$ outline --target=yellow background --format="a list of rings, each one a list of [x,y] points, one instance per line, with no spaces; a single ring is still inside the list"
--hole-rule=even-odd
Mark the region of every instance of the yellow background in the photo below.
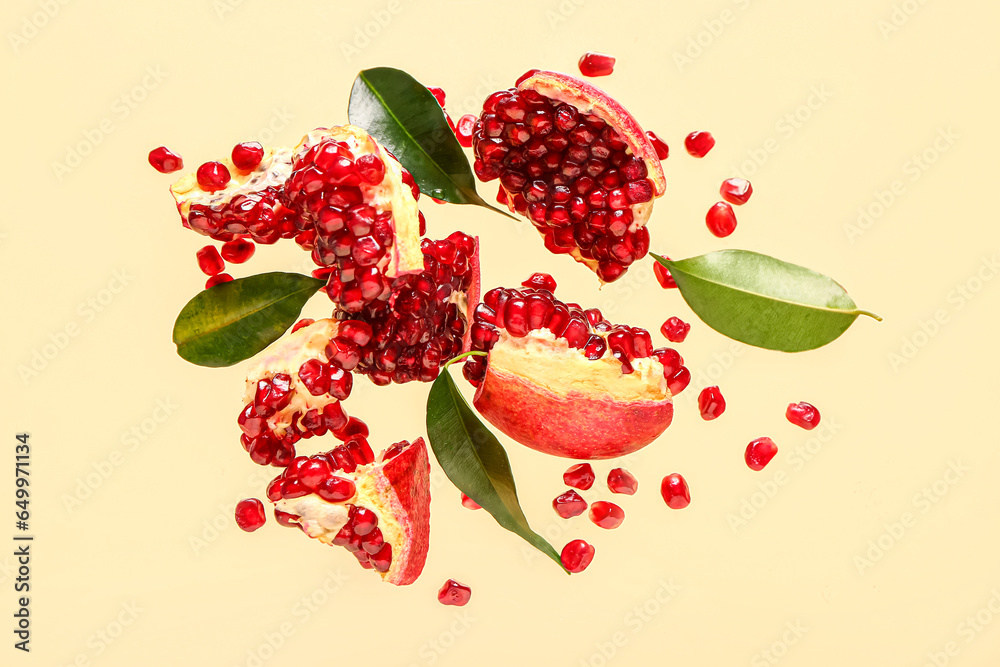
[[[998,226],[995,210],[1000,9],[994,3],[893,0],[820,3],[748,0],[620,5],[575,0],[445,3],[386,0],[353,2],[8,0],[3,12],[4,215],[0,219],[0,264],[4,275],[0,453],[0,664],[11,665],[537,665],[995,665],[1000,654],[997,451],[995,431]],[[193,254],[207,240],[181,228],[166,189],[172,180],[146,165],[146,152],[162,143],[181,153],[190,169],[251,138],[290,146],[312,127],[346,122],[347,95],[358,69],[384,65],[405,68],[425,84],[444,86],[455,119],[532,66],[571,72],[588,49],[617,56],[616,73],[597,81],[671,145],[667,191],[651,221],[653,250],[677,258],[734,246],[767,253],[831,275],[885,322],[859,321],[840,339],[819,351],[788,355],[737,345],[701,324],[676,293],[660,290],[645,262],[602,292],[584,268],[546,253],[529,227],[473,207],[424,205],[432,237],[460,229],[482,237],[484,286],[514,285],[535,270],[551,271],[562,298],[600,306],[611,319],[656,330],[672,314],[693,322],[689,340],[678,346],[695,376],[666,435],[623,463],[640,478],[637,496],[612,498],[597,485],[584,497],[619,501],[628,517],[620,529],[605,532],[581,518],[563,522],[549,508],[567,464],[506,441],[526,514],[557,547],[578,536],[594,543],[598,556],[586,573],[568,578],[481,512],[467,511],[435,465],[432,548],[423,577],[407,589],[382,585],[351,558],[270,523],[251,536],[233,526],[234,501],[261,493],[266,478],[239,447],[237,423],[245,365],[212,371],[179,360],[169,337],[175,314],[204,283]],[[13,444],[20,430],[32,434],[32,653],[13,650]],[[375,447],[422,434],[426,384],[379,389],[360,380],[347,408],[370,423]],[[724,177],[748,176],[756,190],[729,239],[711,237],[702,219]],[[288,242],[264,248],[234,275],[310,268],[306,255]],[[668,510],[657,492],[661,477],[676,470],[688,477],[694,502],[684,511]],[[741,460],[747,441],[771,435],[781,450],[766,470],[754,474]],[[730,407],[716,422],[702,422],[693,399],[706,384],[720,384]],[[824,424],[810,434],[784,421],[785,405],[801,399],[819,406]],[[473,586],[473,601],[463,609],[439,606],[435,591],[449,576]],[[703,161],[683,152],[682,137],[698,128],[713,132],[719,143]],[[322,317],[330,305],[318,296],[305,312]],[[595,466],[602,481],[612,463]]]

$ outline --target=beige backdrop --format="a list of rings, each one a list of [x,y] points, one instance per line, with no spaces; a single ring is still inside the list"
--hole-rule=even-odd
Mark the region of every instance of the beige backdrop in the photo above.
[[[439,3],[398,0],[274,3],[252,0],[115,1],[11,0],[3,5],[4,213],[0,221],[4,303],[0,508],[0,609],[4,618],[0,664],[65,665],[539,665],[996,665],[1000,650],[996,405],[998,258],[996,212],[998,6],[988,2],[726,0],[619,7],[581,0]],[[527,516],[557,547],[578,536],[595,543],[598,557],[586,573],[568,578],[482,513],[462,509],[457,492],[435,467],[432,549],[423,577],[407,589],[382,585],[348,556],[273,525],[249,536],[235,528],[231,509],[238,498],[261,494],[266,475],[241,451],[236,423],[245,364],[221,371],[193,367],[176,356],[169,334],[178,309],[204,284],[193,254],[206,240],[181,228],[166,190],[171,180],[146,165],[147,150],[166,143],[194,167],[251,138],[289,146],[312,127],[346,122],[347,95],[358,69],[389,64],[446,89],[454,119],[532,66],[569,71],[587,49],[617,55],[617,72],[599,82],[671,145],[667,190],[651,222],[653,249],[678,258],[735,246],[771,254],[832,275],[885,322],[858,321],[838,342],[817,351],[790,356],[737,345],[699,323],[677,294],[659,289],[646,263],[600,293],[587,270],[546,253],[529,229],[477,208],[425,205],[430,234],[439,238],[458,228],[483,238],[484,285],[515,284],[537,269],[553,273],[564,298],[601,306],[611,318],[656,330],[672,314],[693,322],[689,340],[679,346],[695,375],[666,436],[624,462],[641,480],[638,495],[618,498],[628,517],[615,532],[557,518],[549,507],[568,462],[534,453],[506,440]],[[20,430],[32,434],[32,653],[14,651],[13,446]],[[380,445],[424,434],[425,384],[380,389],[361,381],[350,403]],[[751,178],[755,191],[730,239],[714,239],[702,223],[722,179],[738,174]],[[235,275],[309,267],[305,255],[289,243],[265,248]],[[684,511],[668,510],[657,492],[660,478],[678,470],[690,481],[694,502]],[[747,441],[769,434],[782,448],[768,469],[751,473],[741,459]],[[706,384],[721,384],[730,408],[716,423],[700,420],[693,399]],[[800,399],[820,406],[823,426],[810,434],[784,421],[785,404]],[[439,606],[435,591],[450,576],[473,586],[473,601],[463,609]],[[681,139],[696,128],[713,131],[719,145],[700,162],[685,155]],[[330,305],[317,297],[306,310],[321,317]]]

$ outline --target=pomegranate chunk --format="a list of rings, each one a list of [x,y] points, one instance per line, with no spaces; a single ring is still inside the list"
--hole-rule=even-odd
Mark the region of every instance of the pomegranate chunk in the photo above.
[[[750,442],[745,451],[745,461],[748,467],[755,471],[760,471],[770,462],[777,453],[778,449],[776,444],[769,437],[761,437]]]
[[[690,330],[690,325],[679,318],[675,316],[666,320],[661,327],[661,333],[670,341],[676,343],[683,342],[686,338]]]
[[[467,604],[471,598],[471,588],[460,583],[450,578],[441,588],[438,593],[438,599],[441,604],[455,606],[463,606]]]
[[[598,526],[605,529],[614,529],[621,525],[625,517],[624,511],[616,504],[605,501],[599,501],[592,503],[590,508],[589,517],[592,522]]]
[[[585,570],[593,560],[595,553],[595,548],[582,539],[578,539],[567,543],[561,551],[560,558],[562,564],[570,573],[579,573]]]
[[[668,158],[669,154],[669,148],[667,144],[654,133],[651,131],[647,131],[646,134],[654,148],[658,158],[662,161]]]
[[[688,153],[694,157],[699,158],[703,157],[715,146],[715,140],[711,133],[703,131],[697,131],[689,134],[685,139],[685,148]]]
[[[665,289],[677,288],[677,285],[670,272],[667,268],[658,262],[654,262],[653,269],[654,275],[661,286]],[[671,259],[664,255],[664,259]]]
[[[572,466],[565,471],[563,475],[563,482],[569,486],[582,490],[587,490],[592,487],[596,478],[591,464],[587,463],[580,463]]]
[[[609,488],[612,493],[629,495],[633,495],[636,493],[638,484],[637,480],[630,472],[623,468],[615,468],[610,471],[608,476],[607,483]]]
[[[752,186],[748,180],[740,178],[731,178],[725,180],[720,187],[720,193],[725,201],[735,205],[741,205],[746,203],[752,194]]]
[[[224,189],[231,179],[231,174],[228,168],[220,162],[213,161],[202,164],[198,169],[196,173],[197,181],[202,190],[212,192]]]
[[[234,165],[240,170],[246,172],[252,171],[259,165],[263,158],[264,154],[263,146],[257,142],[243,142],[234,147],[231,154],[231,158]]]
[[[806,402],[795,403],[789,404],[786,410],[786,419],[791,423],[809,431],[817,427],[820,421],[820,414],[817,408]]]
[[[716,237],[723,238],[728,236],[733,233],[737,225],[735,214],[730,204],[723,202],[718,202],[709,209],[706,215],[706,224],[710,232]]]
[[[469,509],[474,510],[482,509],[482,507],[468,496],[461,492],[461,502],[463,506]]]
[[[171,173],[179,170],[183,168],[183,161],[181,157],[163,146],[161,146],[152,150],[148,155],[148,161],[150,165],[160,173]]]
[[[553,508],[560,517],[567,518],[578,516],[587,510],[587,502],[574,490],[569,490],[554,499],[552,503]]]
[[[225,267],[225,263],[219,252],[214,246],[208,245],[198,250],[196,254],[199,267],[203,273],[209,276],[213,276],[222,272]]]
[[[616,60],[612,56],[591,52],[587,52],[582,56],[578,62],[578,66],[581,73],[585,76],[591,77],[606,76],[612,74]]]
[[[254,532],[265,524],[266,518],[263,503],[259,500],[255,498],[243,499],[236,505],[235,514],[235,520],[238,526],[243,530],[247,532]]]
[[[673,509],[682,509],[686,507],[690,504],[690,492],[686,481],[682,475],[678,473],[673,473],[663,478],[661,485],[661,494],[667,506]]]
[[[710,421],[715,419],[721,415],[726,409],[726,402],[718,386],[711,386],[703,389],[700,393],[698,399],[699,408],[702,418],[706,421]]]

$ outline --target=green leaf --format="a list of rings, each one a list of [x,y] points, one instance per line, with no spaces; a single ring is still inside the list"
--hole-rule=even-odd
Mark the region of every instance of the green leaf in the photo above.
[[[210,367],[229,366],[249,358],[278,338],[294,323],[306,301],[324,285],[324,281],[300,274],[275,272],[257,275],[220,284],[199,293],[186,304],[177,317],[173,332],[173,340],[181,357],[194,364]]]
[[[447,476],[459,489],[490,513],[501,526],[523,538],[530,544],[562,566],[559,554],[547,541],[531,529],[519,504],[514,481],[508,458],[503,446],[478,418],[460,393],[447,369],[443,369],[429,391],[427,406],[427,431],[432,449]]]
[[[348,111],[350,123],[364,129],[386,147],[410,171],[421,191],[437,199],[457,204],[474,204],[498,211],[483,200],[476,191],[476,181],[465,153],[447,122],[443,110],[426,87],[405,72],[393,68],[379,67],[361,71],[353,84]]]
[[[669,269],[684,299],[698,316],[713,329],[735,340],[766,349],[794,352],[818,348],[836,339],[862,314],[881,321],[878,315],[859,309],[844,289],[832,279],[809,269],[754,252],[742,250],[724,250],[673,262],[653,254],[654,259]]]

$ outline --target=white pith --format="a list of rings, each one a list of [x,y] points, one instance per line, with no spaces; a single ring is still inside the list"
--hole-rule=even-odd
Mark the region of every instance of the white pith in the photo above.
[[[170,189],[182,216],[186,219],[192,204],[200,204],[219,211],[237,196],[257,193],[269,187],[280,189],[292,172],[292,150],[287,148],[265,148],[264,156],[260,164],[252,171],[245,173],[238,170],[229,158],[218,160],[229,169],[232,179],[224,189],[212,192],[204,191],[198,183],[195,173],[185,175],[172,185]]]

